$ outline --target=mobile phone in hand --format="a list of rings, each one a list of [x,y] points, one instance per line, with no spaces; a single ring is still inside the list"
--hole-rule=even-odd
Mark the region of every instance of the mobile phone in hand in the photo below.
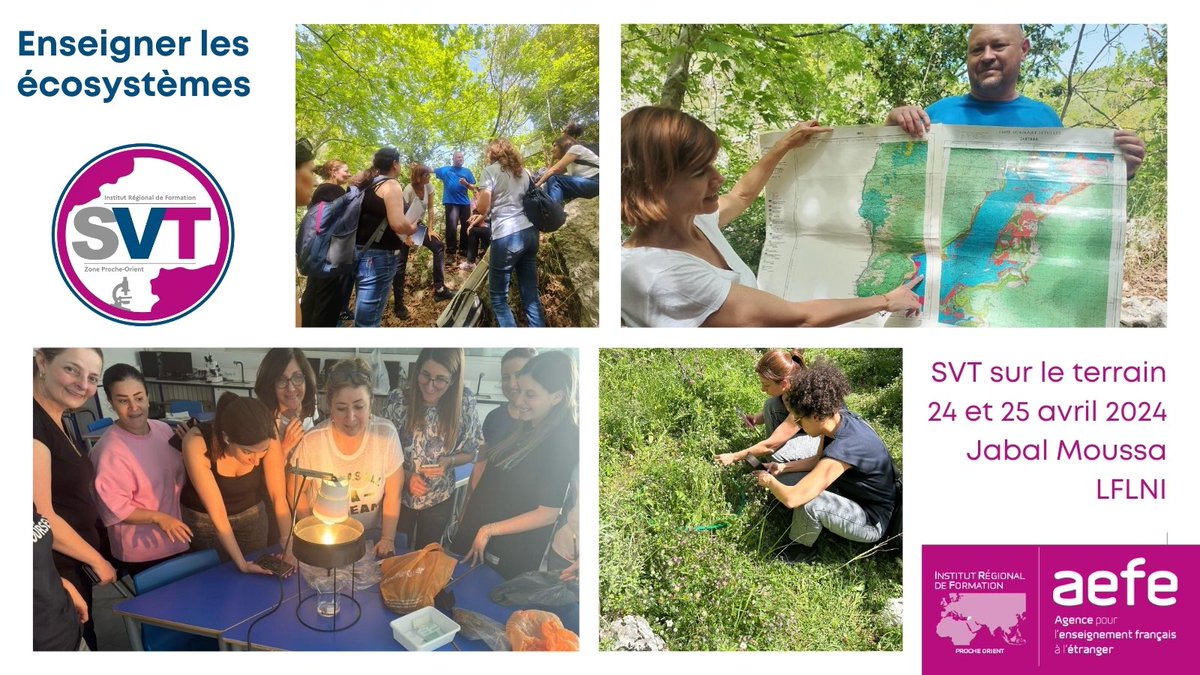
[[[294,566],[287,563],[280,558],[274,555],[267,554],[262,556],[255,561],[255,564],[269,571],[274,575],[282,579],[290,577],[295,570]]]

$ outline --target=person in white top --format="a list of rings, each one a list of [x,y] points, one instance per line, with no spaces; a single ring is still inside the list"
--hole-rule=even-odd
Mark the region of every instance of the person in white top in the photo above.
[[[555,164],[548,168],[539,178],[536,185],[545,185],[549,196],[556,201],[564,204],[576,198],[592,199],[599,195],[599,158],[595,151],[578,141],[577,137],[584,129],[579,123],[570,123],[563,131],[563,135],[554,143],[554,154]]]
[[[300,468],[330,473],[349,482],[349,515],[361,523],[366,530],[380,527],[381,535],[374,552],[379,558],[394,554],[403,476],[401,444],[394,425],[386,419],[371,414],[371,407],[374,371],[363,359],[341,360],[330,370],[325,386],[331,419],[302,437],[291,464]],[[311,515],[318,481],[308,480],[296,506],[297,520]],[[288,495],[296,495],[298,476],[289,474]]]
[[[434,218],[433,188],[430,184],[432,169],[426,165],[415,163],[410,165],[410,184],[404,188],[403,196],[406,207],[406,217],[411,221],[418,223],[418,235],[421,225],[425,225],[424,239],[420,242],[415,242],[412,235],[403,238],[398,253],[398,268],[392,284],[394,299],[394,313],[402,320],[408,320],[410,315],[403,301],[407,265],[410,249],[416,246],[425,246],[433,253],[433,276],[434,298],[437,302],[454,298],[454,291],[446,286],[444,278],[445,256],[445,245],[427,226]]]
[[[729,194],[719,195],[724,178],[713,165],[721,140],[699,120],[677,110],[648,106],[630,111],[622,117],[622,222],[633,229],[622,250],[622,322],[630,326],[831,326],[859,319],[881,311],[898,312],[918,309],[920,299],[910,290],[923,279],[918,275],[888,293],[868,298],[832,299],[791,302],[757,289],[754,275],[719,231],[743,213],[759,195],[777,164],[788,151],[805,145],[813,135],[829,130],[813,120],[797,124],[738,181]]]
[[[498,325],[502,327],[516,327],[516,321],[507,300],[511,276],[515,272],[528,327],[540,327],[544,325],[537,280],[537,253],[539,242],[539,232],[524,214],[522,199],[532,182],[519,153],[508,139],[496,139],[489,144],[486,155],[489,166],[485,167],[479,186],[477,212],[468,223],[473,226],[484,221],[490,213],[492,243],[490,248],[489,269],[489,293]]]

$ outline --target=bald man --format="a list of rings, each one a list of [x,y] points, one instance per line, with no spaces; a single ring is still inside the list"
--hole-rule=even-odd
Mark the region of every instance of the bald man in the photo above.
[[[943,98],[924,110],[916,106],[899,106],[889,113],[886,124],[899,126],[915,138],[921,138],[931,123],[1017,127],[1061,127],[1062,123],[1057,113],[1046,104],[1020,95],[1017,91],[1021,65],[1030,51],[1030,43],[1019,24],[975,24],[968,35],[967,70],[971,91],[967,95]],[[1132,131],[1116,130],[1113,139],[1126,158],[1127,178],[1132,179],[1145,156],[1145,144]]]

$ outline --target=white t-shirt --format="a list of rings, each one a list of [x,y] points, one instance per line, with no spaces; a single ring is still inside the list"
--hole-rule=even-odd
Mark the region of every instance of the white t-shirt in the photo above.
[[[599,175],[599,157],[587,147],[581,144],[577,144],[570,147],[566,153],[575,155],[580,159],[590,162],[597,165],[596,167],[579,164],[578,162],[573,162],[566,168],[569,175],[587,178],[592,178]]]
[[[493,241],[502,237],[511,235],[533,226],[524,214],[522,199],[528,187],[529,179],[524,171],[518,179],[502,168],[499,163],[493,163],[484,169],[479,185],[481,189],[491,190],[491,236]]]
[[[724,303],[733,284],[757,288],[755,275],[736,253],[721,233],[718,224],[718,213],[697,215],[694,223],[715,247],[730,269],[721,269],[689,253],[654,247],[622,248],[622,318],[625,325],[640,327],[698,327]]]
[[[403,458],[397,430],[389,420],[372,415],[358,449],[349,456],[337,450],[333,435],[334,431],[329,422],[317,427],[302,438],[296,450],[293,463],[301,468],[332,473],[340,478],[350,478],[350,515],[361,523],[365,529],[378,528],[381,524],[381,506],[386,479],[401,467]],[[311,479],[305,484],[310,503],[315,499],[317,483]]]
[[[410,221],[415,222],[421,221],[424,217],[426,213],[432,211],[433,197],[433,190],[427,183],[424,187],[425,192],[423,199],[418,199],[411,183],[404,188],[403,199],[407,207],[406,216]]]

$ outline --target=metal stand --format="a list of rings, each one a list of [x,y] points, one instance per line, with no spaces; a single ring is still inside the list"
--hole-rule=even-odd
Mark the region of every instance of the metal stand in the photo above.
[[[322,632],[336,632],[348,629],[356,624],[362,616],[361,606],[354,596],[355,590],[352,571],[351,578],[350,595],[337,591],[338,568],[330,568],[330,572],[333,578],[333,595],[339,609],[332,617],[324,617],[317,611],[317,605],[322,594],[314,588],[309,587],[313,592],[305,598],[302,587],[308,583],[302,580],[303,575],[298,569],[296,575],[298,588],[296,614],[297,620],[303,625],[315,631]],[[315,621],[322,623],[331,622],[332,626],[327,625],[323,626],[312,623],[306,618],[304,608],[310,601],[312,605],[311,613],[316,617]],[[350,606],[354,611],[354,617],[349,623],[339,626],[337,621]]]

